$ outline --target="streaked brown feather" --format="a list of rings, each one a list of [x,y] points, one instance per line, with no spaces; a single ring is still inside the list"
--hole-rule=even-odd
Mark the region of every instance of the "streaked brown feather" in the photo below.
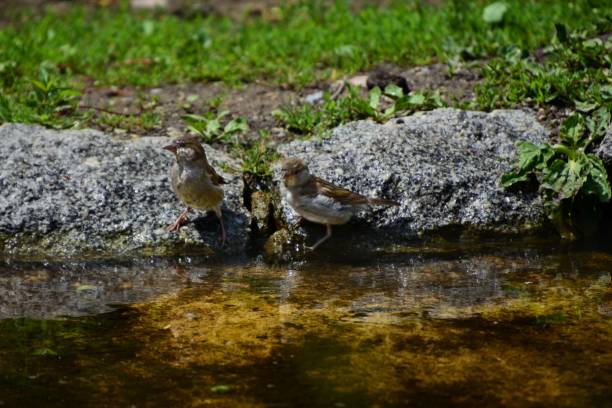
[[[383,205],[399,205],[399,203],[391,200],[374,198],[370,198],[335,185],[320,178],[313,175],[311,182],[315,187],[318,193],[335,199],[343,204],[360,205],[366,204]]]
[[[213,167],[209,164],[207,160],[206,161],[206,169],[209,176],[213,184],[218,185],[228,184],[227,183],[224,178],[215,171]]]

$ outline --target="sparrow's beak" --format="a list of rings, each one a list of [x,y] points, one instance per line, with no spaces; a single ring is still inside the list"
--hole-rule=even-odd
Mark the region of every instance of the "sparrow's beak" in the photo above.
[[[173,144],[169,144],[171,145],[164,146],[163,149],[174,153],[175,151],[176,153],[177,147]]]

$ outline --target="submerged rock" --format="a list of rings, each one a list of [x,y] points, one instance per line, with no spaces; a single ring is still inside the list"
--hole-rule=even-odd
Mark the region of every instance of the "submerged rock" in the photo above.
[[[190,218],[194,222],[184,226],[178,234],[165,232],[165,227],[175,220],[184,207],[170,190],[168,171],[174,158],[161,148],[170,140],[164,137],[145,137],[127,141],[116,140],[98,131],[90,130],[56,132],[38,126],[7,124],[0,127],[0,192],[0,251],[6,256],[43,258],[52,256],[69,257],[102,257],[138,255],[208,254],[218,251],[220,243],[220,228],[218,219],[213,214],[203,218],[202,212],[193,212]],[[206,146],[208,158],[214,166],[227,180],[223,210],[228,239],[224,252],[239,252],[245,247],[249,221],[248,213],[242,205],[242,184],[239,177],[224,173],[221,164],[237,167],[236,163],[224,153]]]
[[[309,164],[311,172],[331,182],[368,196],[392,199],[401,202],[401,207],[373,207],[360,211],[346,227],[335,228],[333,239],[323,245],[329,248],[345,243],[353,251],[356,247],[378,245],[385,242],[399,243],[428,234],[452,231],[454,235],[477,234],[520,234],[541,229],[545,221],[543,206],[537,192],[505,191],[499,184],[500,177],[512,167],[516,160],[515,143],[520,140],[542,143],[548,141],[548,133],[530,113],[514,110],[502,110],[489,113],[464,111],[453,109],[439,109],[378,124],[368,121],[353,122],[334,130],[332,136],[323,140],[295,141],[278,149],[285,156],[299,156]],[[304,230],[297,227],[297,216],[283,199],[280,214],[296,235],[304,235]],[[314,242],[325,232],[320,226],[307,241]]]

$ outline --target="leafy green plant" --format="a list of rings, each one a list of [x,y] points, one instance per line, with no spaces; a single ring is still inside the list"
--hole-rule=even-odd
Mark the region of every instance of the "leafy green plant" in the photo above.
[[[503,107],[510,107],[526,103],[538,106],[548,104],[571,107],[587,112],[612,103],[612,85],[609,81],[609,71],[612,64],[612,39],[593,38],[596,32],[612,30],[612,20],[602,20],[598,28],[590,32],[584,31],[569,33],[565,25],[556,24],[556,33],[552,46],[545,49],[544,61],[540,61],[515,47],[508,48],[504,56],[494,59],[483,68],[484,83],[476,87],[478,106],[485,109],[493,109]]]
[[[273,114],[277,119],[283,122],[288,129],[300,134],[310,134],[315,133],[322,121],[322,111],[310,104],[304,104],[299,106],[291,105],[286,105],[274,111]],[[329,99],[327,94],[326,103]]]
[[[26,87],[27,91],[15,98],[10,95],[0,95],[0,123],[7,122],[39,123],[44,125],[56,127],[65,127],[73,125],[81,114],[77,113],[75,118],[68,117],[75,112],[80,92],[63,84],[61,79],[56,75],[51,74],[45,66],[40,65],[38,79],[32,79]]]
[[[241,168],[242,172],[249,173],[259,176],[267,176],[271,175],[271,171],[270,164],[277,160],[279,156],[273,149],[269,147],[268,138],[269,140],[269,132],[265,131],[260,131],[258,140],[250,144],[242,144],[238,143],[234,144],[233,149],[234,154],[241,160],[242,164]]]
[[[348,85],[348,95],[333,99],[327,92],[324,96],[323,103],[318,106],[307,104],[298,106],[286,105],[273,112],[276,118],[282,121],[288,129],[298,133],[308,135],[315,134],[353,120],[371,119],[381,123],[399,115],[406,115],[415,110],[427,110],[446,105],[438,92],[431,93],[417,92],[405,95],[400,87],[393,85],[387,86],[383,92],[377,87],[373,88],[365,97],[361,95],[359,88]]]
[[[574,239],[580,234],[593,233],[597,226],[598,203],[608,203],[612,197],[609,179],[601,159],[588,151],[591,144],[601,139],[610,123],[610,109],[600,108],[591,116],[586,118],[577,112],[565,120],[560,130],[561,143],[553,145],[547,144],[537,145],[523,140],[517,144],[519,160],[517,169],[504,175],[501,180],[501,185],[507,188],[521,182],[528,182],[534,175],[538,182],[548,216],[564,239]]]
[[[243,133],[246,133],[249,129],[247,122],[242,118],[234,118],[228,121],[223,125],[224,119],[231,113],[228,111],[222,111],[218,112],[210,111],[202,115],[191,114],[182,116],[182,118],[187,124],[189,129],[195,133],[201,136],[204,142],[209,143],[218,141],[227,143],[231,141],[232,136]]]

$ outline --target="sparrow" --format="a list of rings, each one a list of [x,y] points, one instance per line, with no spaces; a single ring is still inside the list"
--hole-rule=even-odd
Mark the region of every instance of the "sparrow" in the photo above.
[[[201,210],[213,210],[221,222],[222,242],[222,247],[225,243],[226,235],[222,217],[221,206],[224,195],[222,187],[226,182],[213,168],[208,162],[205,151],[197,136],[188,135],[179,137],[163,148],[173,153],[176,160],[170,171],[170,179],[172,189],[181,202],[187,206],[186,210],[180,215],[174,223],[167,227],[166,231],[177,232],[181,226],[186,223],[189,211],[193,208]]]
[[[306,164],[300,158],[290,157],[283,162],[281,170],[286,193],[285,198],[292,208],[303,218],[312,222],[325,225],[327,230],[326,235],[307,249],[314,250],[332,236],[331,225],[339,225],[347,223],[359,206],[372,205],[399,206],[398,202],[386,199],[370,198],[350,191],[341,187],[336,186],[310,173]]]

